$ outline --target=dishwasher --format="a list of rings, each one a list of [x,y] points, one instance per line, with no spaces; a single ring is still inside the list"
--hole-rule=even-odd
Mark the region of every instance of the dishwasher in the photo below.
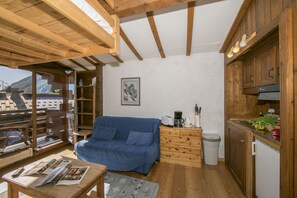
[[[260,198],[276,198],[280,197],[280,152],[261,141],[257,139],[256,138],[253,148],[255,152],[252,153],[255,155],[255,188],[256,186],[255,192],[257,197]]]

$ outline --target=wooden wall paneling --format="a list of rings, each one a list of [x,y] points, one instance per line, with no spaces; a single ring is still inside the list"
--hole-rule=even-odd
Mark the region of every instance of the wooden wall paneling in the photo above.
[[[257,31],[259,31],[263,28],[270,23],[271,19],[271,15],[270,2],[269,0],[256,0],[256,11],[257,27]]]
[[[257,100],[257,96],[249,95],[244,95],[243,92],[242,70],[243,70],[242,66],[242,62],[238,61],[233,63],[226,66],[226,79],[225,83],[226,89],[226,100],[225,98],[226,104],[226,119],[248,117],[257,116],[259,112],[258,113]]]
[[[294,44],[293,42],[294,48],[294,89],[294,100],[296,103],[297,99],[297,3],[295,3],[293,10],[293,36]],[[297,146],[295,146],[294,156],[294,189],[297,189]],[[294,108],[294,113],[295,111],[294,118],[294,127],[295,125],[294,131],[295,139],[293,144],[296,145],[297,129],[296,130],[297,122],[297,116],[296,114],[297,110],[297,106],[295,103]],[[294,196],[297,197],[297,193],[295,190],[294,192]]]
[[[252,1],[252,2],[249,7],[246,13],[245,20],[245,35],[246,33],[248,38],[252,33],[256,31],[256,1]]]
[[[294,134],[294,98],[293,75],[293,38],[292,9],[286,9],[282,14],[280,19],[279,32],[280,55],[280,68],[281,76],[280,80],[281,92],[281,101],[280,105],[281,111],[280,118],[281,116],[281,128],[284,133],[282,133],[281,138],[280,163],[280,193],[281,197],[285,198],[294,197],[294,141],[295,143]]]
[[[238,26],[241,22],[245,15],[249,7],[252,0],[245,0],[242,5],[237,15],[235,20],[232,25],[224,42],[220,51],[222,53],[223,53],[230,49],[229,47],[234,44],[231,42],[230,42],[234,36],[235,33]]]
[[[96,111],[95,115],[98,116],[102,116],[103,114],[103,65],[101,65],[99,64],[96,68],[96,100]]]
[[[283,0],[270,0],[271,6],[270,5],[271,12],[270,10],[271,14],[271,20],[273,20],[279,17],[279,16],[283,10]]]

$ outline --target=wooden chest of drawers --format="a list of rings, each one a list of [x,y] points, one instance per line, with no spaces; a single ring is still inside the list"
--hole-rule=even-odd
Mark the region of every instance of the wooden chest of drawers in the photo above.
[[[161,126],[160,129],[160,142],[161,162],[165,162],[177,164],[184,165],[188,166],[201,167],[201,132],[202,132],[201,128],[176,128]]]

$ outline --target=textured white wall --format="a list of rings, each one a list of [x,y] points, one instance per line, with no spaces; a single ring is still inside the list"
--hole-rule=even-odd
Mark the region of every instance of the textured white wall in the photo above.
[[[194,54],[188,57],[184,56],[172,56],[164,59],[158,58],[146,59],[143,61],[129,61],[125,62],[119,66],[114,66],[106,65],[103,70],[103,109],[104,115],[144,117],[152,117],[159,118],[163,115],[167,115],[174,116],[174,111],[179,110],[183,112],[183,117],[190,116],[193,121],[195,103],[202,107],[202,116],[201,123],[205,133],[217,133],[221,136],[222,140],[220,144],[220,157],[224,156],[224,90],[224,71],[223,56],[217,52],[208,53]],[[121,106],[121,78],[128,77],[140,77],[141,95],[141,106]]]

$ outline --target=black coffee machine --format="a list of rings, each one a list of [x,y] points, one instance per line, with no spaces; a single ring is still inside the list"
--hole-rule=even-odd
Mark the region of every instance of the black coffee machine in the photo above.
[[[175,111],[174,114],[174,126],[177,127],[182,127],[184,122],[184,119],[182,117],[182,112],[180,111]]]

